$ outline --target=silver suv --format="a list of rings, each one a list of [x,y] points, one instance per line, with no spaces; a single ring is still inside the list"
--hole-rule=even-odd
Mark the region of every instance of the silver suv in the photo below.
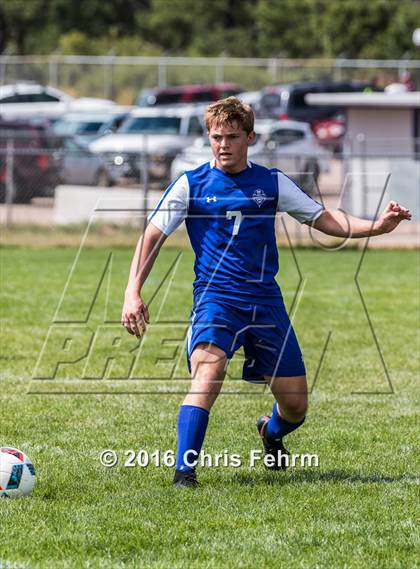
[[[145,108],[133,110],[116,132],[100,138],[90,144],[90,148],[93,152],[103,156],[112,170],[114,179],[133,179],[139,182],[142,178],[146,163],[148,175],[152,179],[166,182],[169,180],[171,164],[176,155],[193,143],[195,139],[202,136],[205,130],[203,120],[204,106],[181,106],[164,108]]]

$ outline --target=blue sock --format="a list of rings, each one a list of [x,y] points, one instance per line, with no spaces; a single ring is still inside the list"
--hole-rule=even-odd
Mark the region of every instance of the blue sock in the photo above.
[[[198,453],[187,453],[187,461],[191,463],[198,458],[198,454],[200,453],[204,439],[209,417],[209,412],[205,409],[200,407],[189,405],[181,405],[178,417],[178,445],[176,461],[176,469],[184,471],[194,470],[194,467],[187,465],[184,456],[185,452],[192,450]]]
[[[278,412],[277,403],[275,402],[273,406],[272,416],[268,422],[266,428],[266,433],[270,439],[279,439],[285,436],[293,431],[302,425],[305,420],[305,417],[298,422],[294,423],[289,422],[280,416]]]

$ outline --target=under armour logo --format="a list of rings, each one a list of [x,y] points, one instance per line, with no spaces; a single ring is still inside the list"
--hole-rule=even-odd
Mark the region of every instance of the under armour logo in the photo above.
[[[206,202],[208,203],[212,202],[216,202],[217,200],[216,196],[214,195],[212,196],[207,196],[206,198]]]

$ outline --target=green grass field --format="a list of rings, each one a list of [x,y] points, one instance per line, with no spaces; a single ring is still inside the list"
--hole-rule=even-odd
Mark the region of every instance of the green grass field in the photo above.
[[[231,568],[271,567],[316,568],[418,568],[419,460],[416,451],[416,414],[419,396],[419,254],[414,251],[367,251],[360,273],[360,285],[389,375],[387,379],[353,278],[362,253],[354,249],[331,254],[318,250],[296,250],[302,279],[294,323],[305,357],[312,392],[307,422],[286,440],[293,453],[318,453],[320,467],[290,469],[285,473],[268,473],[260,463],[255,469],[247,465],[249,450],[259,448],[254,419],[271,408],[271,396],[261,388],[238,381],[239,359],[234,360],[222,394],[212,411],[204,449],[212,454],[226,450],[242,455],[244,463],[240,468],[199,468],[200,489],[175,489],[171,485],[173,471],[166,467],[105,468],[98,462],[101,449],[115,449],[121,458],[126,449],[166,450],[176,448],[176,413],[187,385],[181,342],[191,304],[192,254],[164,248],[144,295],[150,299],[173,261],[178,262],[168,296],[161,287],[151,302],[150,340],[137,365],[135,379],[127,380],[127,356],[115,359],[113,367],[104,365],[110,350],[106,334],[86,360],[62,365],[53,373],[63,342],[56,326],[68,326],[74,340],[69,352],[86,343],[86,332],[107,320],[111,332],[119,333],[118,323],[131,249],[85,249],[80,257],[60,303],[77,251],[71,248],[42,249],[2,248],[2,310],[0,446],[13,445],[28,453],[37,468],[37,485],[31,498],[0,501],[0,567],[44,568]],[[282,250],[279,278],[289,308],[299,286],[299,275],[289,250]],[[55,314],[56,324],[35,375],[46,379],[33,379],[34,368]],[[121,350],[134,349],[137,342],[127,334],[121,341]],[[325,357],[320,359],[329,336]]]

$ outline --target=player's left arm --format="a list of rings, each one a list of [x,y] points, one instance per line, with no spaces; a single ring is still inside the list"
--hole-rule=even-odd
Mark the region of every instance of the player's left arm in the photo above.
[[[374,221],[352,216],[340,210],[325,209],[313,222],[306,222],[311,226],[320,231],[329,235],[340,237],[360,238],[379,235],[393,231],[398,226],[401,221],[411,219],[411,214],[409,210],[394,201],[390,201],[378,219]]]

